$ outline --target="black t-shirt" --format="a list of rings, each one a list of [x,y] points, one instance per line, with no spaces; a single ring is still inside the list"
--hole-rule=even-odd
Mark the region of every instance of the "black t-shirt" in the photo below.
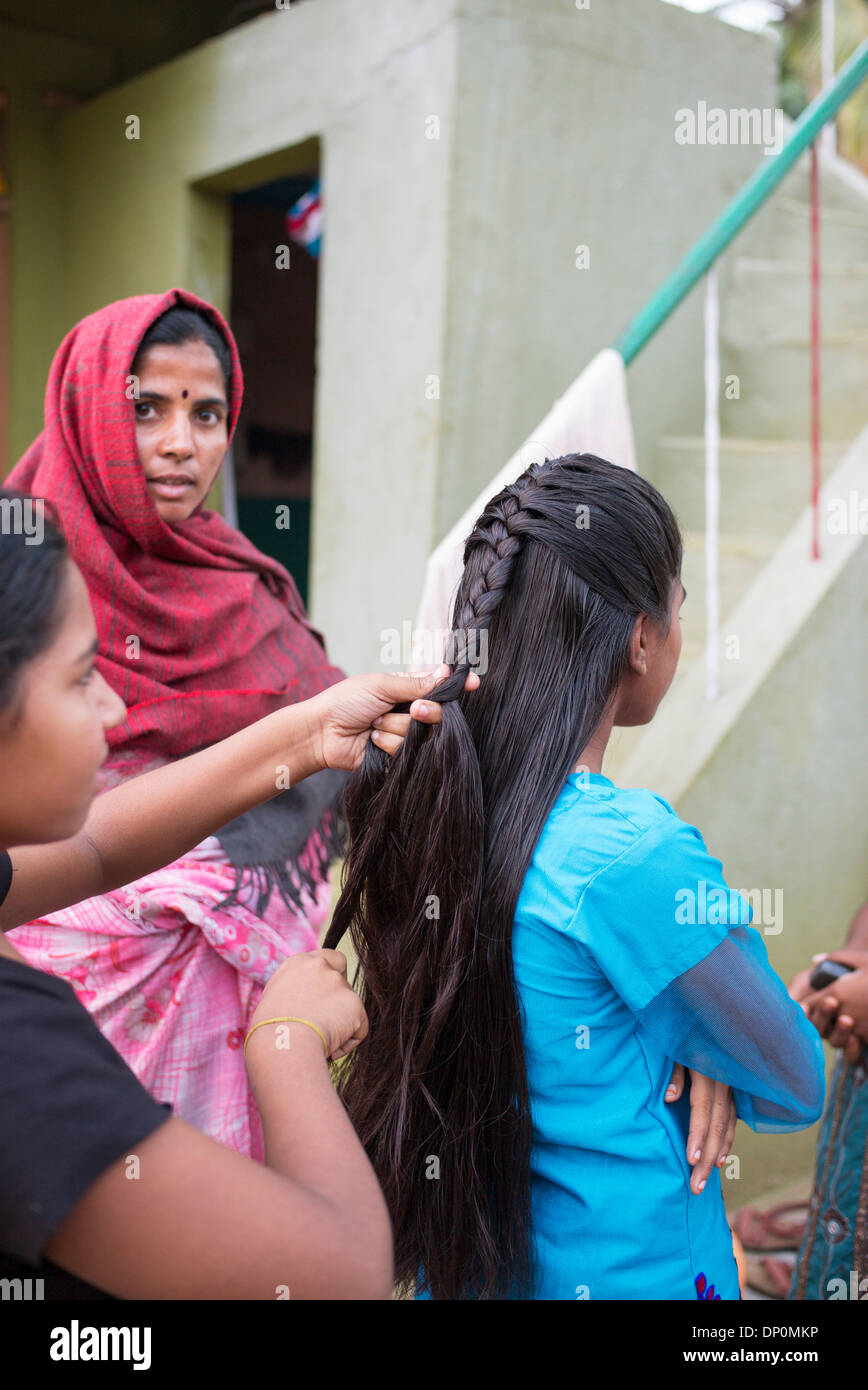
[[[26,964],[0,955],[0,1279],[44,1280],[42,1287],[30,1285],[31,1297],[97,1299],[112,1297],[42,1258],[46,1245],[93,1182],[119,1159],[129,1154],[171,1114],[171,1107],[152,1098],[104,1036],[67,983]],[[0,903],[9,892],[12,870],[8,854],[0,852]]]

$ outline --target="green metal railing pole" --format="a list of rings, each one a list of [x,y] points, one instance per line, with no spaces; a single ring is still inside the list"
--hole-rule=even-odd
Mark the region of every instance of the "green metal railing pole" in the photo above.
[[[803,152],[811,145],[822,128],[868,76],[868,39],[865,39],[837,74],[834,82],[807,107],[793,127],[789,141],[776,156],[763,162],[715,222],[687,254],[679,265],[633,320],[627,329],[613,345],[628,365],[780,182]]]

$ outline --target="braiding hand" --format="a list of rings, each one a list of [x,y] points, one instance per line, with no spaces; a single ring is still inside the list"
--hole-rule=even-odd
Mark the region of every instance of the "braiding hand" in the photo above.
[[[420,722],[434,725],[442,721],[442,705],[435,701],[414,700],[410,707],[409,713],[389,713],[381,715],[374,719],[372,736],[377,746],[390,755],[394,755],[400,748],[409,729],[411,717]],[[471,691],[479,687],[480,680],[479,675],[471,670],[465,681],[464,690]],[[433,674],[434,683],[439,684],[450,675],[450,667],[443,663]]]
[[[368,674],[349,678],[330,687],[309,701],[312,716],[319,729],[321,767],[351,771],[356,770],[361,764],[369,737],[373,737],[376,745],[391,755],[399,749],[410,726],[411,717],[422,723],[437,724],[442,718],[442,706],[436,701],[425,702],[417,698],[426,695],[450,675],[450,668],[444,663],[432,673]],[[471,670],[466,679],[464,688],[469,691],[478,688],[479,676]],[[393,705],[411,701],[409,714],[393,713]]]

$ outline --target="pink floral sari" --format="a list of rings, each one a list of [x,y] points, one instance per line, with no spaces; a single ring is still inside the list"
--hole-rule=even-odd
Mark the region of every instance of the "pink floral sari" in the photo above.
[[[234,886],[235,873],[213,836],[174,863],[123,888],[15,929],[9,937],[29,963],[70,982],[102,1031],[157,1100],[170,1102],[176,1115],[243,1154],[263,1160],[263,1140],[260,1119],[249,1088],[242,1050],[246,1031],[267,979],[286,956],[314,949],[330,908],[330,882],[322,881],[304,916],[293,913],[275,892],[262,918],[239,902],[223,909],[216,906]]]

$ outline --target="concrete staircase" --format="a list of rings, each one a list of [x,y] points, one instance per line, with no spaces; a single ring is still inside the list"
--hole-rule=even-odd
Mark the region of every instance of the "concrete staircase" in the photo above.
[[[781,889],[785,924],[779,934],[762,936],[773,967],[785,982],[810,963],[812,954],[841,946],[851,915],[866,898],[868,771],[864,727],[868,681],[868,513],[868,435],[868,182],[838,161],[821,162],[822,475],[819,561],[811,560],[808,170],[797,166],[720,264],[721,377],[738,376],[739,399],[721,398],[720,614],[719,699],[706,699],[705,653],[703,440],[691,437],[662,439],[649,475],[673,504],[685,534],[683,577],[689,595],[682,609],[683,655],[673,684],[650,726],[613,731],[603,769],[618,785],[649,787],[669,801],[685,821],[698,827],[732,887]],[[755,1201],[780,1182],[810,1183],[817,1132],[760,1136],[739,1125],[734,1147],[739,1163],[738,1181],[724,1182],[728,1208]],[[857,504],[841,534],[828,525],[831,500]]]
[[[868,550],[868,517],[863,531],[851,529],[841,535],[820,531],[821,560],[810,559],[811,511],[806,507],[779,543],[761,537],[759,543],[773,547],[768,558],[752,556],[753,564],[739,567],[735,538],[728,536],[729,549],[721,548],[721,570],[728,583],[721,584],[722,638],[737,641],[737,652],[731,660],[721,653],[719,699],[710,703],[705,698],[705,660],[685,619],[683,656],[673,683],[652,724],[637,730],[615,730],[604,770],[620,785],[651,787],[676,806],[702,780],[705,770],[771,674],[801,636],[804,628],[858,554]],[[847,499],[853,492],[868,498],[868,425],[827,478],[821,493],[821,518],[831,498]],[[856,613],[852,656],[862,657],[859,685],[863,692],[867,671],[864,660],[865,632]],[[864,692],[860,713],[852,723],[864,718]],[[684,582],[690,595],[689,577]]]
[[[731,635],[731,619],[798,522],[810,498],[810,395],[809,164],[804,158],[719,263],[721,403],[719,584],[721,638]],[[821,159],[821,394],[822,478],[827,483],[868,419],[868,181],[843,161]],[[676,510],[686,544],[682,574],[688,597],[682,610],[683,655],[667,704],[688,681],[704,705],[703,682],[695,669],[706,661],[704,440],[697,436],[661,438],[650,476]],[[642,742],[660,740],[656,722],[647,729],[616,730],[607,753],[607,770],[615,780],[632,781],[643,774]],[[738,683],[738,664],[720,655],[721,695]],[[825,512],[821,512],[821,547],[825,539]]]

